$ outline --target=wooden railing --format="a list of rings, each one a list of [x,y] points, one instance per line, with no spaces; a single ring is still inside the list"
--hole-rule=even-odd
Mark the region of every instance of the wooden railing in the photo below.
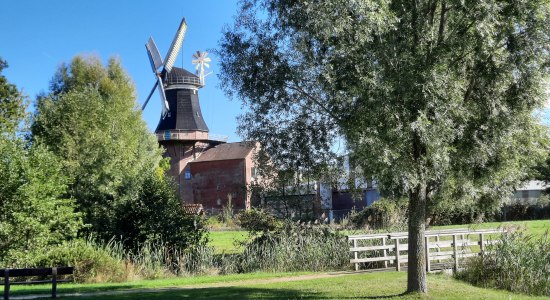
[[[456,271],[459,267],[460,259],[479,255],[485,251],[487,245],[497,242],[495,238],[502,234],[505,230],[499,229],[471,230],[465,229],[451,229],[449,230],[434,230],[425,232],[426,246],[426,268],[428,272],[437,269],[447,269],[452,268]],[[349,262],[355,265],[355,270],[359,270],[362,263],[368,268],[388,268],[392,265],[398,271],[402,269],[402,264],[406,264],[408,260],[407,252],[408,248],[407,240],[408,236],[408,232],[398,232],[394,233],[389,233],[358,235],[349,235],[348,239],[351,245],[350,250],[352,257]]]

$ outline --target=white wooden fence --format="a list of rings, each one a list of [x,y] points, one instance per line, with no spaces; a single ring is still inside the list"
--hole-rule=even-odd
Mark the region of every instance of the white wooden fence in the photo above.
[[[451,229],[449,230],[434,230],[425,232],[426,246],[426,267],[428,272],[437,269],[443,269],[452,268],[457,271],[459,264],[459,259],[469,257],[476,256],[486,251],[486,246],[496,242],[496,238],[505,231],[501,229],[470,230],[468,229]],[[407,242],[408,236],[408,232],[398,232],[394,233],[389,233],[358,235],[349,235],[348,239],[351,245],[350,250],[352,257],[349,262],[355,265],[355,270],[359,270],[361,264],[371,268],[388,268],[392,266],[398,271],[402,269],[402,264],[406,264],[408,260],[407,250],[408,246]]]

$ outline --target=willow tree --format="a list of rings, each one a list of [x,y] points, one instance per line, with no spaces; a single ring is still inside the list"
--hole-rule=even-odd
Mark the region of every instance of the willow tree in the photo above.
[[[312,160],[330,151],[334,138],[339,136],[345,139],[356,162],[367,173],[379,179],[381,189],[409,196],[408,291],[427,292],[424,230],[427,210],[450,186],[477,201],[495,198],[485,196],[505,194],[540,154],[542,130],[534,113],[545,101],[544,84],[548,77],[550,42],[549,3],[544,0],[517,1],[383,0],[378,1],[344,0],[309,1],[301,0],[245,0],[233,26],[227,28],[221,41],[222,81],[227,92],[240,98],[249,110],[241,117],[240,130],[249,138],[258,140],[276,158],[297,150]],[[307,146],[297,147],[296,141]]]

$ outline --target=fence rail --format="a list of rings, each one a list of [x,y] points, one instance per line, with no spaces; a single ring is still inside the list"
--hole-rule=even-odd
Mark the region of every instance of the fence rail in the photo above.
[[[453,268],[456,271],[459,267],[459,260],[468,257],[477,256],[486,251],[486,246],[497,242],[491,239],[496,235],[500,235],[506,230],[500,229],[487,229],[479,230],[457,229],[451,229],[447,230],[434,230],[425,232],[426,248],[426,268],[428,272],[437,269]],[[355,265],[355,270],[359,270],[362,264],[368,268],[388,268],[391,264],[398,272],[408,261],[408,256],[406,252],[408,248],[406,241],[408,238],[408,232],[396,232],[394,233],[388,233],[357,235],[352,235],[348,236],[348,240],[351,244],[350,251],[352,255],[350,262]]]

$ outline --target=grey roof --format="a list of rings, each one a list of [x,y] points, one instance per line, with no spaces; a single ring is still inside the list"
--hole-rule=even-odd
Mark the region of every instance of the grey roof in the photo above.
[[[247,142],[236,142],[234,143],[229,143],[221,144],[209,149],[201,155],[195,160],[191,163],[199,162],[214,161],[224,160],[245,159],[249,155],[254,148],[254,144]]]

